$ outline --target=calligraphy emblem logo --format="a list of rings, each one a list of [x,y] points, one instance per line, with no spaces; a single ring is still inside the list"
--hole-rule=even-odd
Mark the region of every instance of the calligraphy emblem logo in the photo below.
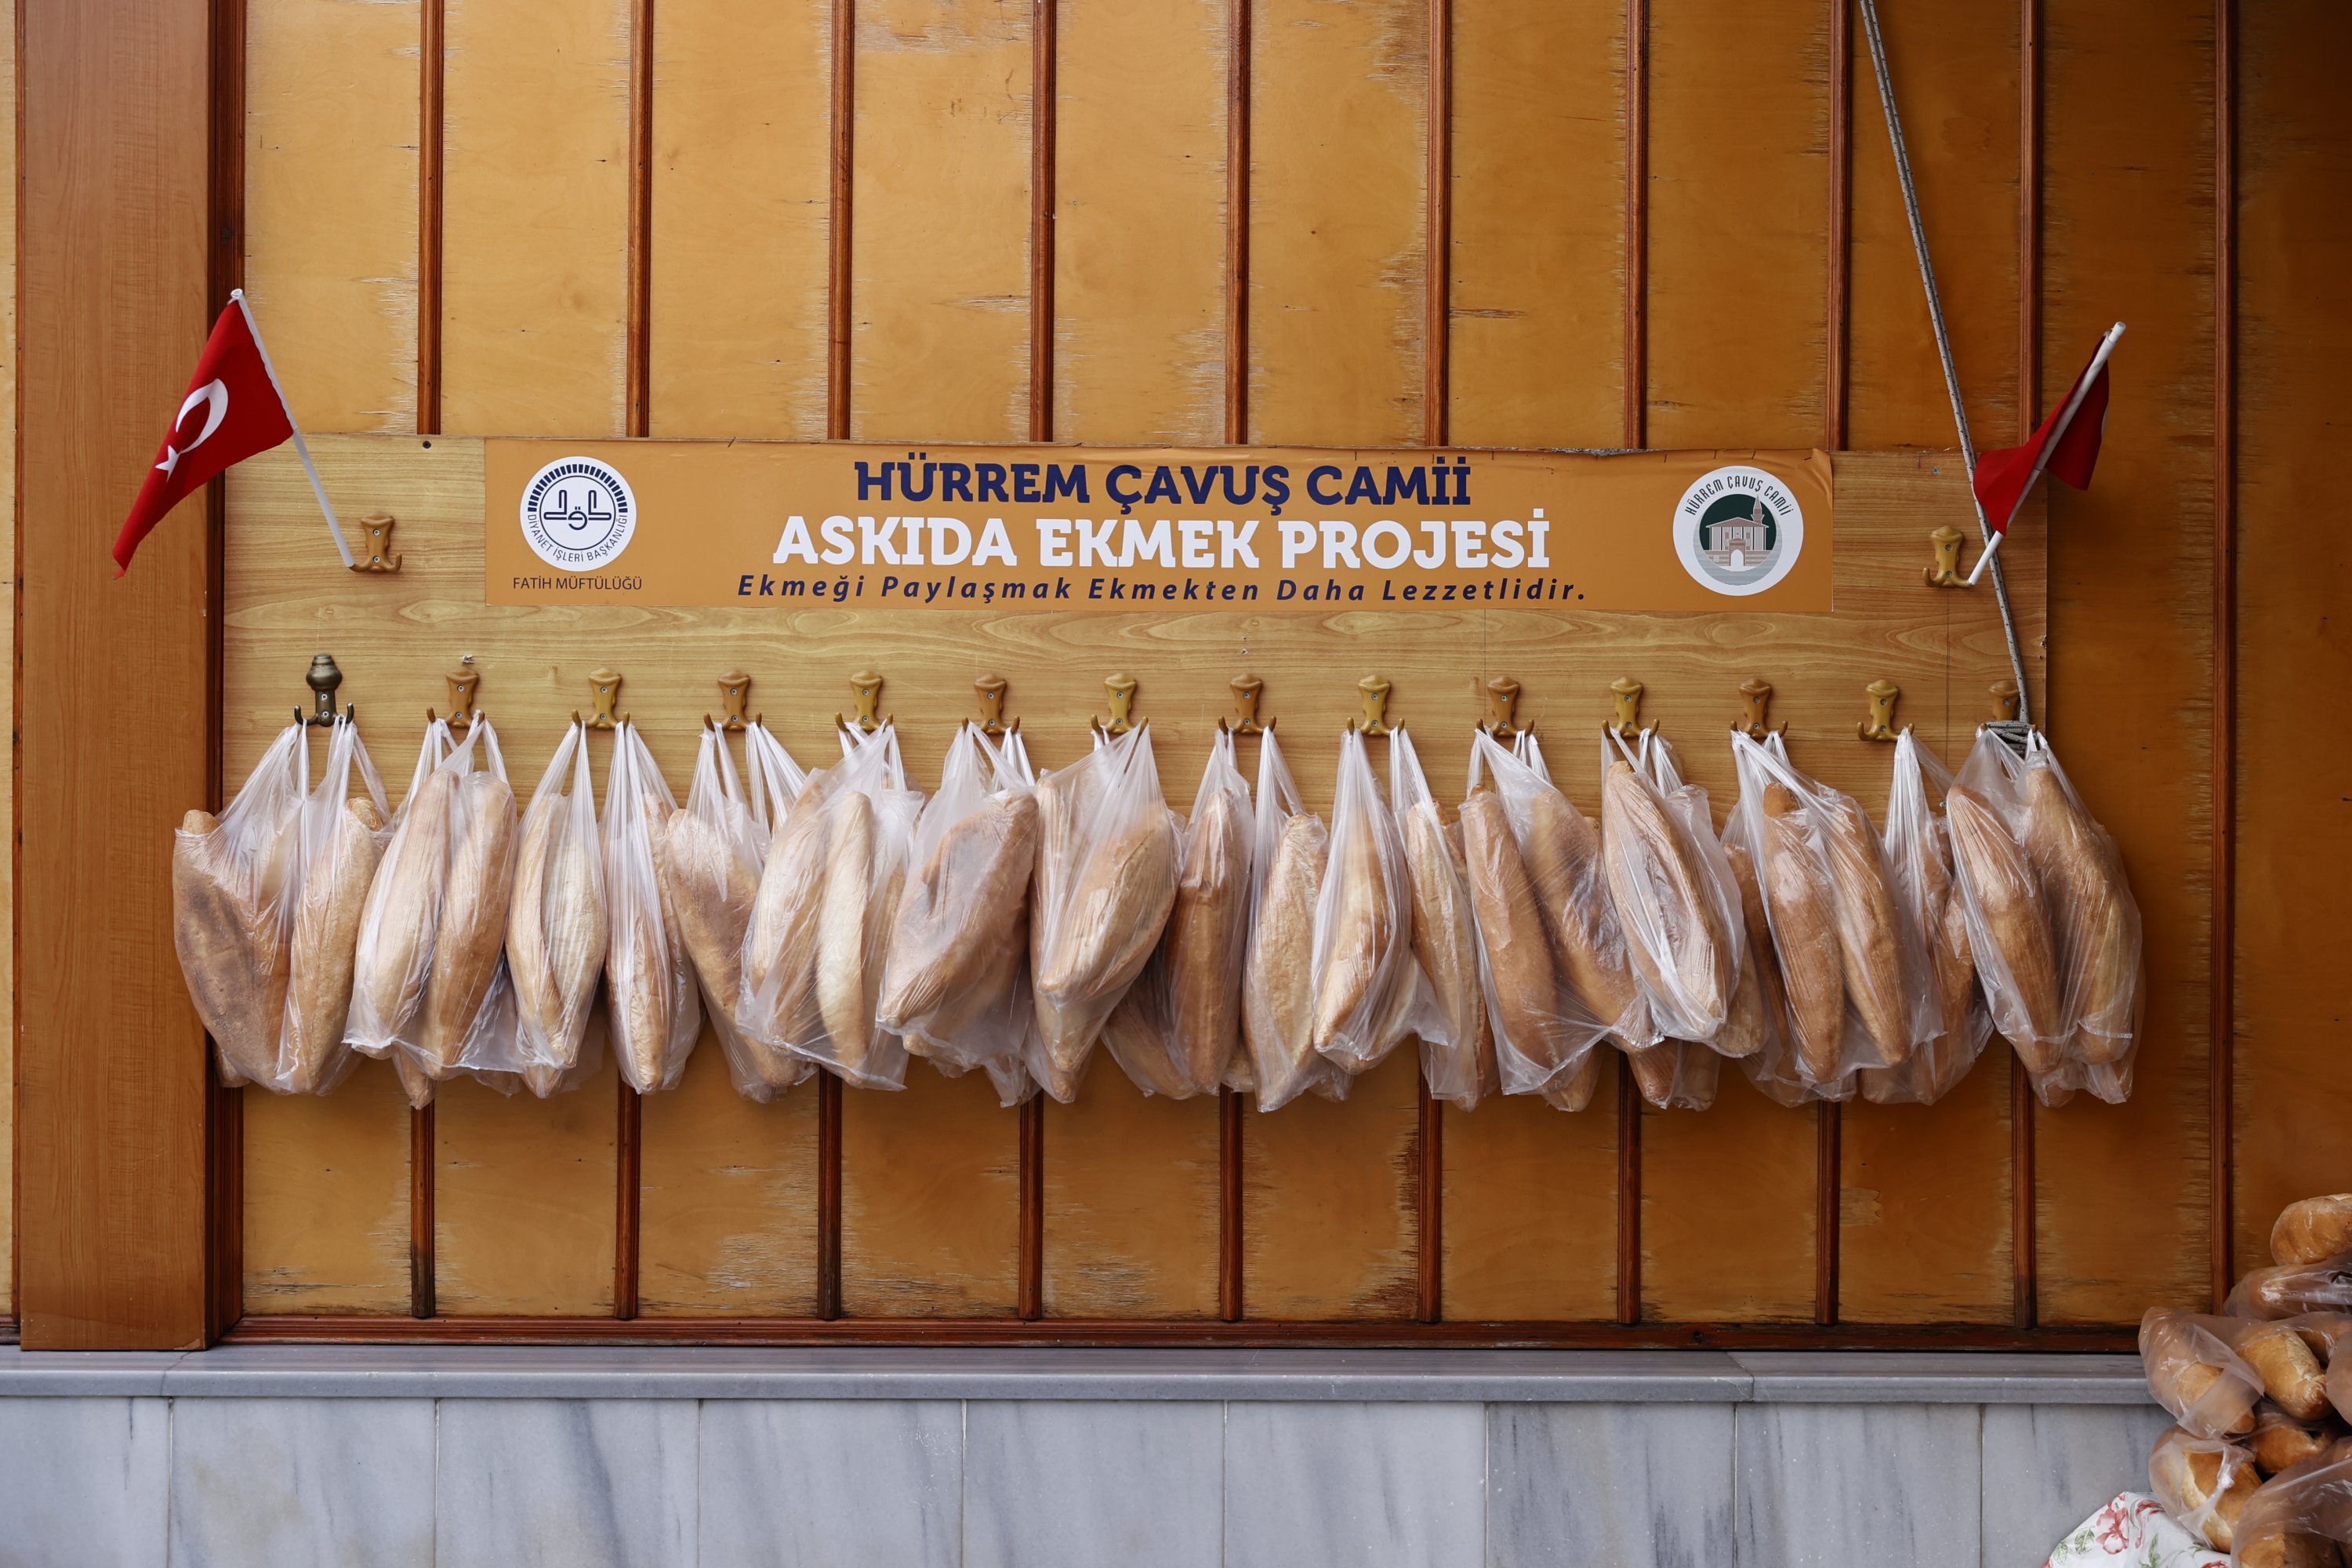
[[[1714,468],[1686,489],[1673,515],[1675,543],[1679,559],[1691,578],[1716,594],[1742,597],[1760,593],[1781,582],[1793,568],[1803,547],[1802,510],[1787,486],[1766,470],[1745,464]]]
[[[559,459],[541,468],[526,486],[520,506],[520,521],[527,543],[542,561],[563,571],[584,572],[597,570],[618,557],[629,544],[635,523],[635,500],[627,482],[614,467],[597,458],[577,456]]]

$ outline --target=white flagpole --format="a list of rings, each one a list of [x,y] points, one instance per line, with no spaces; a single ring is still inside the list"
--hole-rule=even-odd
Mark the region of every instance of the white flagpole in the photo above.
[[[231,291],[231,299],[237,304],[262,358],[264,365],[283,409],[300,460],[345,567],[350,568],[355,563],[334,512],[329,501],[303,437],[276,374],[257,322],[240,288]]]
[[[2076,412],[2126,327],[2119,321],[2102,339],[2088,367],[2078,379],[2048,440],[2042,446],[2033,468],[2002,526],[1988,542],[1968,581],[1970,586],[1975,585],[1990,563],[2034,485],[2041,477],[2052,453],[2065,434]]]

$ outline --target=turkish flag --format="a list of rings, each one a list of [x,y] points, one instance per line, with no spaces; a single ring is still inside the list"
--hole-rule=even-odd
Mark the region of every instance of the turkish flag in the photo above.
[[[139,544],[179,501],[233,464],[284,443],[295,428],[240,300],[232,300],[218,318],[183,401],[114,546],[119,578],[128,567]]]
[[[2044,470],[2079,490],[2088,487],[2100,449],[2109,402],[2109,377],[2105,357],[2112,336],[2024,446],[1979,453],[1972,484],[1985,516],[1994,529],[2003,533],[2039,471]]]

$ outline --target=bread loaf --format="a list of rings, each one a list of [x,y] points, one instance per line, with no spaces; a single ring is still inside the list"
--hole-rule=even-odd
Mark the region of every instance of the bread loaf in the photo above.
[[[1885,1066],[1900,1065],[1913,1046],[1911,1005],[1903,961],[1900,918],[1882,859],[1880,841],[1857,803],[1843,795],[1824,791],[1820,796],[1819,823],[1829,871],[1837,893],[1837,931],[1846,995],[1860,1017],[1865,1033]]]
[[[1771,917],[1771,931],[1785,987],[1797,1050],[1808,1082],[1825,1083],[1840,1076],[1847,970],[1838,931],[1836,889],[1808,830],[1808,816],[1797,796],[1779,782],[1766,784],[1763,796],[1763,889]]]
[[[512,885],[516,813],[511,789],[493,773],[467,773],[455,793],[448,877],[440,902],[416,1042],[435,1076],[445,1076],[458,1061],[497,973],[508,925]]]
[[[1099,843],[1086,845],[1066,902],[1055,921],[1051,952],[1044,955],[1035,984],[1065,1007],[1103,995],[1129,984],[1160,941],[1173,904],[1176,888],[1176,841],[1173,819],[1163,806],[1139,816]]]
[[[1051,772],[1039,780],[1035,794],[1039,816],[1038,843],[1029,905],[1029,960],[1034,968],[1044,963],[1048,923],[1076,873],[1079,849],[1077,828],[1085,805],[1091,800],[1101,767],[1093,756],[1069,767]],[[1092,1035],[1082,1012],[1071,1014],[1034,985],[1033,973],[1033,1005],[1037,1021],[1039,1051],[1030,1069],[1048,1095],[1066,1104],[1076,1095]]]
[[[1530,793],[1525,857],[1560,975],[1596,1021],[1622,1032],[1639,1011],[1639,990],[1627,944],[1608,891],[1598,825],[1580,814],[1556,789],[1539,789]]]
[[[574,1067],[609,941],[598,845],[591,834],[574,830],[576,807],[565,797],[550,795],[534,802],[520,837],[508,928],[509,973],[516,993],[525,1084],[541,1098],[555,1092],[566,1072]]]
[[[897,1031],[932,1017],[1006,966],[1013,930],[1025,930],[1028,889],[1036,855],[1039,808],[1034,793],[1025,790],[994,795],[947,828],[923,867],[910,879],[898,905],[888,947],[889,959],[877,1005],[880,1026]]]
[[[1746,961],[1742,966],[1744,985],[1751,977],[1758,989],[1758,998],[1764,1014],[1763,1032],[1768,1040],[1774,1023],[1787,1017],[1788,1001],[1771,936],[1763,892],[1752,856],[1744,845],[1727,844],[1724,849],[1741,899]]]
[[[2259,1374],[2200,1320],[2189,1314],[2156,1309],[2145,1315],[2138,1338],[2142,1364],[2151,1394],[2185,1427],[2199,1436],[2242,1436],[2252,1431],[2254,1405],[2262,1393]]]
[[[1670,1103],[1679,1073],[1681,1042],[1666,1040],[1651,1046],[1638,1047],[1623,1052],[1628,1070],[1633,1074],[1637,1090],[1647,1103],[1663,1110]]]
[[[2041,884],[2053,937],[2063,1002],[2081,1024],[2073,1042],[2085,1061],[2096,1065],[2120,1060],[2131,1045],[2130,1005],[2138,961],[2137,933],[2122,872],[2112,846],[2074,804],[2054,771],[2047,766],[2032,766],[2024,775],[2024,855]]]
[[[2289,1205],[2279,1213],[2269,1237],[2273,1261],[2280,1264],[2307,1264],[2319,1262],[2352,1250],[2352,1193],[2310,1197]]]
[[[2006,974],[2008,996],[1990,983],[1987,991],[1995,1003],[1995,1020],[2032,1076],[2042,1077],[2060,1065],[2063,1025],[2053,943],[2048,916],[2031,866],[1998,814],[1965,787],[1955,787],[1947,795],[1947,816],[1956,860],[1971,896],[1985,935]],[[1981,969],[1985,954],[1976,955]]]
[[[1300,813],[1286,820],[1265,879],[1244,966],[1243,1026],[1261,1108],[1286,1103],[1304,1088],[1318,1062],[1313,1047],[1313,984],[1311,962],[1315,904],[1328,859],[1328,832],[1318,818]]]
[[[2265,1321],[2251,1324],[2240,1331],[2231,1346],[2259,1375],[2266,1396],[2290,1416],[2305,1421],[2319,1419],[2330,1411],[2326,1375],[2320,1361],[2295,1329],[2284,1322]]]
[[[628,885],[635,873],[617,873],[608,910],[608,997],[612,1041],[625,1081],[643,1093],[667,1086],[672,1067],[672,1038],[681,1010],[691,1004],[684,991],[691,973],[677,929],[663,899],[660,879],[651,862],[650,847],[660,836],[669,807],[649,794],[630,804],[612,800],[607,792],[608,835],[613,829],[612,814],[628,809],[639,812],[649,847],[645,887]]]
[[[552,854],[566,802],[561,796],[548,794],[535,797],[523,816],[518,842],[506,945],[518,1013],[518,1029],[526,1060],[561,1032],[560,1005],[550,964],[546,904]]]
[[[1556,1079],[1541,1091],[1541,1098],[1555,1109],[1571,1112],[1583,1110],[1591,1105],[1599,1080],[1602,1054],[1598,1048],[1586,1051],[1564,1077]]]
[[[1239,972],[1248,918],[1251,825],[1244,799],[1223,788],[1208,795],[1192,816],[1162,950],[1170,1000],[1168,1055],[1185,1087],[1177,1092],[1202,1093],[1213,1091],[1240,1037]]]
[[[2338,1433],[2334,1423],[2325,1420],[2306,1422],[2294,1420],[2267,1401],[2258,1406],[2255,1428],[2246,1443],[2260,1468],[2267,1476],[2325,1454]]]
[[[1395,938],[1394,899],[1368,813],[1336,849],[1327,874],[1338,889],[1315,993],[1314,1039],[1317,1050],[1347,1049],[1357,1042],[1342,1042],[1343,1032],[1370,1035],[1362,1012],[1383,974],[1383,963]]]
[[[378,868],[362,920],[362,939],[354,966],[354,1004],[373,1037],[355,1042],[378,1050],[408,1035],[413,1017],[421,1002],[435,943],[442,893],[445,886],[457,776],[452,769],[435,767],[404,807],[404,819]]]
[[[2236,1568],[2339,1568],[2343,1560],[2337,1543],[2327,1538],[2299,1531],[2271,1531],[2256,1534],[2233,1531],[2233,1539],[2242,1532],[2232,1562]]]
[[[2240,1516],[2262,1481],[2250,1454],[2235,1446],[2200,1441],[2176,1426],[2160,1436],[2150,1457],[2150,1489],[2176,1518],[2196,1529],[2217,1549],[2227,1551],[2233,1543]]]
[[[226,1080],[267,1079],[275,1069],[278,1020],[268,1013],[274,922],[265,921],[252,899],[218,863],[215,820],[208,812],[189,811],[173,842],[173,874],[175,946],[196,1012],[215,1039]]]
[[[2269,1320],[2317,1312],[2335,1312],[2352,1309],[2352,1258],[2337,1258],[2309,1265],[2282,1265],[2251,1270],[2241,1276],[2229,1296],[2225,1310],[2231,1316]]]
[[[351,1001],[360,920],[381,854],[379,839],[383,819],[373,800],[362,796],[346,802],[338,812],[335,828],[319,859],[309,868],[292,937],[291,1005],[286,1020],[286,1089],[296,1093],[320,1093],[329,1085],[342,1041]]]
[[[827,860],[830,850],[832,780],[822,774],[809,781],[773,835],[747,928],[741,994],[736,1001],[739,1016],[748,1011],[752,997],[763,998],[772,1027],[763,1032],[773,1038],[789,1037],[813,1013],[817,926]]]
[[[1654,994],[1667,1001],[1695,1037],[1712,1040],[1720,1030],[1729,1005],[1737,969],[1696,847],[1629,763],[1612,762],[1603,784],[1602,847],[1608,882],[1634,968]]]
[[[1478,936],[1486,956],[1498,1047],[1514,1052],[1548,1079],[1569,1063],[1573,1049],[1559,1016],[1559,974],[1535,890],[1500,796],[1484,789],[1473,793],[1461,808],[1465,854]]]
[[[816,931],[815,991],[822,1025],[832,1044],[835,1064],[851,1078],[863,1073],[874,1042],[879,977],[873,974],[874,946],[872,910],[877,859],[877,822],[871,800],[862,792],[849,791],[828,818],[831,844],[824,868]]]
[[[1480,1098],[1500,1091],[1498,1058],[1496,1051],[1491,1016],[1486,1004],[1483,983],[1475,963],[1475,950],[1474,944],[1471,998],[1476,1031],[1475,1079]],[[1458,816],[1446,826],[1446,840],[1458,884],[1466,898],[1470,888],[1462,822]],[[1475,943],[1475,909],[1470,910],[1468,921],[1472,940]]]
[[[1154,1018],[1151,999],[1156,994],[1164,1002],[1165,973],[1150,965],[1108,1017],[1100,1036],[1101,1043],[1133,1082],[1148,1093],[1180,1099],[1204,1092],[1181,1070],[1174,1049],[1160,1023]]]
[[[1468,1059],[1475,1048],[1486,1009],[1477,962],[1476,937],[1465,863],[1455,851],[1434,800],[1421,800],[1407,811],[1402,824],[1412,898],[1412,951],[1427,978],[1448,1040]]]
[[[436,1080],[413,1054],[404,1050],[396,1050],[392,1054],[397,1079],[412,1108],[420,1110],[433,1102],[436,1090]]]

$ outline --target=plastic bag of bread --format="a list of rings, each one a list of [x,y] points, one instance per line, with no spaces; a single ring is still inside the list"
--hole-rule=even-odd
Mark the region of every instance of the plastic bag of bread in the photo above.
[[[2277,1265],[2248,1271],[2239,1279],[2226,1300],[2222,1311],[2232,1318],[2281,1319],[2306,1314],[2352,1312],[2352,1253],[2308,1264]]]
[[[676,1086],[699,1033],[701,1014],[697,978],[679,921],[656,867],[656,843],[678,807],[636,728],[625,719],[615,731],[603,825],[607,942],[605,962],[607,1017],[611,1040],[623,1081],[642,1095]]]
[[[1761,986],[1748,970],[1745,935],[1745,914],[1737,880],[1720,844],[1706,790],[1682,778],[1675,749],[1653,731],[1645,735],[1642,756],[1668,810],[1682,820],[1693,842],[1699,847],[1701,864],[1714,889],[1714,903],[1727,923],[1732,961],[1737,969],[1723,1029],[1706,1045],[1724,1057],[1744,1060],[1759,1054],[1767,1037]]]
[[[1038,838],[1036,784],[1024,766],[1010,767],[1002,750],[969,723],[950,742],[939,788],[926,802],[912,831],[907,881],[898,901],[877,1010],[879,1026],[903,1038],[906,1048],[956,1077],[975,1068],[1014,1071],[1034,1017],[1026,984],[1029,923],[1028,898]]]
[[[1279,1109],[1310,1089],[1334,1100],[1345,1098],[1349,1075],[1314,1049],[1313,943],[1316,909],[1328,858],[1328,833],[1320,818],[1307,811],[1272,731],[1262,738],[1255,807],[1252,860],[1251,928],[1243,973],[1243,1033],[1249,1058],[1249,1086],[1262,1112]]]
[[[194,1007],[215,1044],[222,1081],[232,1087],[274,1076],[290,972],[288,947],[292,922],[286,882],[299,842],[298,814],[308,794],[308,751],[302,724],[282,729],[220,816],[191,809],[175,833],[173,867],[175,946]]]
[[[517,1005],[516,1049],[522,1083],[541,1098],[577,1085],[596,1064],[587,1047],[607,942],[604,858],[583,725],[575,721],[558,745],[522,817],[507,928],[509,969]]]
[[[1032,896],[1032,978],[1037,1019],[1028,1068],[1046,1094],[1065,1104],[1076,1097],[1094,1043],[1157,947],[1174,904],[1179,873],[1179,823],[1163,800],[1148,724],[1100,742],[1084,758],[1039,780],[1039,841]]]
[[[352,992],[360,922],[382,853],[389,814],[382,784],[353,722],[339,719],[331,728],[328,758],[318,786],[305,799],[299,815],[289,968],[289,990],[276,1071],[266,1086],[284,1093],[326,1093],[341,1082],[357,1061],[344,1039]],[[365,793],[351,794],[355,774]]]
[[[2252,1452],[2239,1443],[2197,1436],[2177,1426],[2161,1434],[2151,1450],[2148,1467],[2150,1490],[2169,1516],[2205,1544],[2225,1552],[2232,1546],[2237,1521],[2262,1480]]]
[[[1324,881],[1318,897],[1311,958],[1314,987],[1313,1037],[1317,1051],[1351,1075],[1360,1074],[1381,1062],[1411,1031],[1419,980],[1411,943],[1412,896],[1402,841],[1388,801],[1375,779],[1361,733],[1351,728],[1342,733]]]
[[[2333,1444],[2345,1436],[2345,1426],[2331,1414],[2311,1421],[2297,1420],[2267,1399],[2257,1403],[2253,1432],[2243,1441],[2265,1477],[2325,1455]]]
[[[2332,1445],[2326,1454],[2284,1469],[2263,1484],[2238,1510],[2231,1527],[2231,1563],[2233,1568],[2338,1568],[2344,1561],[2342,1543],[2352,1541],[2352,1458],[2347,1458],[2341,1445]]]
[[[1611,1026],[1584,999],[1578,984],[1579,968],[1599,987],[1612,983],[1603,973],[1623,947],[1612,917],[1586,902],[1599,890],[1595,853],[1578,857],[1591,826],[1538,769],[1481,731],[1473,735],[1469,793],[1460,811],[1465,859],[1478,942],[1480,980],[1504,1093],[1543,1095],[1558,1108],[1574,1110],[1589,1103],[1600,1069],[1599,1044]],[[1637,1031],[1636,1047],[1653,1044],[1640,1004],[1616,1020]]]
[[[448,798],[447,865],[415,1035],[414,1063],[424,1077],[441,1082],[462,1071],[507,1094],[520,1086],[515,1005],[504,943],[509,921],[518,834],[518,812],[494,728],[488,718],[478,715],[439,767],[457,775]]]
[[[2137,1341],[2151,1395],[2191,1435],[2208,1438],[2240,1437],[2252,1432],[2254,1405],[2264,1392],[2260,1374],[2231,1347],[2235,1327],[2223,1320],[2156,1307],[2144,1315]]]
[[[1409,735],[1402,727],[1390,737],[1391,807],[1403,843],[1410,898],[1411,946],[1424,987],[1418,1021],[1423,1076],[1432,1096],[1468,1110],[1500,1088],[1497,1060],[1487,1015],[1462,823],[1446,821],[1444,810],[1432,793]]]
[[[1181,826],[1177,891],[1160,943],[1105,1024],[1102,1044],[1134,1083],[1146,1093],[1181,1099],[1216,1091],[1240,1042],[1241,974],[1247,942],[1254,819],[1249,787],[1235,764],[1234,736],[1220,726],[1190,816]]]
[[[2255,1372],[2267,1401],[2294,1419],[2309,1421],[2324,1418],[2331,1410],[2326,1360],[2331,1341],[2351,1321],[2323,1313],[2280,1320],[2216,1320],[2229,1327],[2225,1337],[2231,1349]]]
[[[2274,1264],[2314,1264],[2352,1250],[2352,1193],[2311,1197],[2290,1204],[2278,1215],[2270,1236],[2270,1246]]]
[[[696,765],[686,805],[670,813],[654,838],[655,862],[666,909],[673,918],[699,985],[700,996],[739,1093],[765,1103],[807,1077],[814,1068],[805,1059],[746,1040],[731,1021],[731,1005],[740,989],[743,942],[765,857],[772,805],[788,809],[799,772],[764,727],[746,728],[746,773],[751,777],[748,790],[735,770],[722,731],[707,721],[698,737]],[[770,794],[774,758],[782,758],[784,770]]]
[[[1925,943],[1927,973],[1937,1011],[1937,1032],[1896,1067],[1862,1070],[1863,1093],[1874,1102],[1933,1104],[1958,1084],[1973,1066],[1991,1035],[1991,1017],[1977,981],[1964,901],[1953,876],[1949,837],[1940,803],[1953,783],[1948,772],[1906,727],[1896,740],[1882,849],[1897,903]]]
[[[1672,805],[1657,784],[1650,759],[1655,731],[1643,731],[1639,753],[1605,727],[1602,733],[1601,846],[1610,895],[1656,1031],[1661,1036],[1715,1047],[1730,1021],[1739,980],[1742,927],[1727,866],[1717,866],[1722,858],[1711,820],[1697,831],[1685,804]],[[1748,1055],[1759,1043],[1736,1037],[1733,1054]]]
[[[903,1044],[878,1026],[879,995],[921,795],[907,788],[895,728],[887,722],[869,734],[844,728],[842,761],[811,775],[772,842],[746,935],[737,1028],[761,1047],[803,1056],[859,1088],[903,1088],[907,1057]]]

